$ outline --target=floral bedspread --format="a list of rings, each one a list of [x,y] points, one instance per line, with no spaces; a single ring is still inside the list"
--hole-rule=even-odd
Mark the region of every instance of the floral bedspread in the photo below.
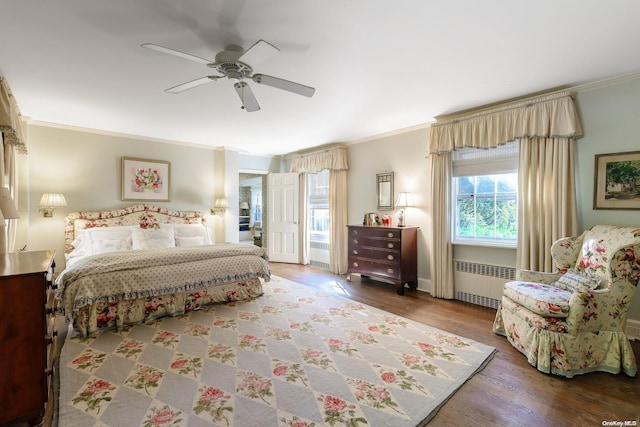
[[[56,281],[58,288],[56,296],[62,300],[65,315],[70,319],[74,317],[80,307],[101,302],[110,302],[177,293],[209,285],[256,278],[270,279],[270,272],[266,254],[263,248],[251,245],[232,244],[177,248],[114,252],[92,255],[79,260],[63,271]]]

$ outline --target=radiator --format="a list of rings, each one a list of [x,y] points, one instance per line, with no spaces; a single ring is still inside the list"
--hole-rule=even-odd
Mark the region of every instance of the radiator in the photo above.
[[[309,255],[310,259],[310,265],[321,268],[325,269],[329,269],[329,242],[322,242],[311,240],[310,243]]]
[[[456,299],[467,302],[497,309],[502,297],[503,284],[515,279],[515,268],[483,264],[461,260],[454,260],[454,281],[455,285]]]

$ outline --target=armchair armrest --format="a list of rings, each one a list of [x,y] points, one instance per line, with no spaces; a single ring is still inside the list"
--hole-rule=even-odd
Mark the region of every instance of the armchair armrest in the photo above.
[[[570,300],[570,310],[566,319],[570,333],[608,331],[623,331],[626,323],[628,312],[635,289],[640,279],[640,245],[628,245],[617,250],[607,266],[610,273],[609,281],[602,283],[608,288],[573,293]]]
[[[516,274],[516,279],[520,281],[531,282],[546,284],[551,284],[556,281],[563,273],[559,272],[549,273],[541,272],[530,270],[518,270]]]

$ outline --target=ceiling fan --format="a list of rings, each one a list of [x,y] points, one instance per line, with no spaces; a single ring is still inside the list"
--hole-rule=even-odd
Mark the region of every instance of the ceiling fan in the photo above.
[[[214,61],[203,58],[169,48],[149,43],[142,44],[143,47],[205,64],[209,68],[215,69],[219,74],[202,77],[164,90],[169,93],[178,93],[220,79],[226,78],[235,82],[234,87],[242,102],[242,108],[248,112],[259,111],[260,107],[247,81],[251,80],[256,83],[273,87],[307,97],[313,96],[315,88],[264,74],[253,74],[253,68],[248,64],[252,60],[264,55],[269,50],[280,51],[277,47],[263,40],[259,40],[246,50],[237,45],[229,45],[222,51],[216,54]]]

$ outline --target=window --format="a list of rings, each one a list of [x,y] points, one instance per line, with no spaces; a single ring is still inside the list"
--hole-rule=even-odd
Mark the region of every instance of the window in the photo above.
[[[512,142],[494,149],[484,150],[467,148],[454,152],[453,161],[453,192],[454,202],[453,241],[460,243],[470,242],[512,245],[516,243],[517,233],[518,178],[517,173],[517,142]]]
[[[326,234],[329,232],[329,170],[324,170],[315,174],[309,174],[308,179],[308,216],[309,231],[312,235],[317,233]]]

